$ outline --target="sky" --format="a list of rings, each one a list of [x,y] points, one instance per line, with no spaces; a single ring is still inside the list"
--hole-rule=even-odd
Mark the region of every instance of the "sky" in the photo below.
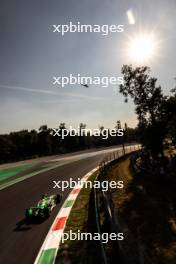
[[[152,58],[147,62],[147,66],[151,67],[151,74],[159,79],[157,83],[161,85],[166,95],[175,85],[174,78],[176,74],[175,46],[176,34],[176,0],[154,0],[156,1],[141,0],[34,0],[0,0],[0,134],[23,129],[37,129],[42,125],[46,124],[50,127],[58,127],[60,122],[64,122],[69,126],[77,127],[82,121],[90,128],[96,128],[100,125],[110,128],[114,127],[117,120],[121,120],[122,123],[126,122],[133,128],[136,124],[136,117],[134,113],[134,107],[132,102],[125,104],[122,96],[118,91],[118,86],[111,86],[104,88],[100,86],[92,85],[87,88],[80,85],[68,85],[63,88],[53,85],[53,76],[67,76],[71,73],[75,75],[80,74],[84,76],[121,76],[121,68],[123,64],[133,63],[127,53],[127,48],[130,40],[142,33],[153,34],[157,43],[156,51]],[[124,25],[124,33],[112,33],[106,37],[98,33],[68,33],[63,36],[53,33],[53,24],[68,24],[71,20],[73,23],[90,24]],[[129,9],[136,23],[131,23],[127,15]]]

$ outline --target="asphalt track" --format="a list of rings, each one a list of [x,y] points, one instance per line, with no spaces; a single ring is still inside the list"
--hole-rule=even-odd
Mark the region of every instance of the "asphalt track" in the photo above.
[[[53,188],[53,181],[74,179],[75,180],[84,176],[88,172],[97,166],[106,153],[101,151],[94,156],[91,154],[83,154],[84,159],[79,154],[79,159],[75,161],[75,155],[63,157],[61,161],[67,160],[67,164],[61,163],[58,167],[39,174],[8,187],[0,191],[0,263],[13,264],[21,263],[30,264],[34,263],[35,259],[51,225],[57,213],[70,191],[69,189],[65,190],[63,194],[63,200],[53,211],[50,217],[42,223],[31,224],[29,225],[25,223],[24,214],[26,208],[36,204],[44,193],[51,194],[59,192],[59,190]],[[57,159],[51,161],[57,163]]]

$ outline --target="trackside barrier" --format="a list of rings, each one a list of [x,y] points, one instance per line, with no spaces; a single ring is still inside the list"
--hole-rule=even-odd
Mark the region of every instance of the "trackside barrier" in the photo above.
[[[95,188],[94,189],[94,200],[95,210],[96,224],[98,233],[101,234],[100,226],[99,221],[98,207],[97,204],[97,196]],[[100,239],[101,244],[100,242],[101,249],[102,261],[100,261],[104,264],[107,264],[107,260],[105,250],[102,242]]]
[[[105,209],[108,215],[109,221],[111,226],[111,230],[115,231],[117,233],[123,233],[117,217],[115,217],[113,205],[110,192],[104,192],[103,190],[99,189],[99,191],[98,191],[95,187],[93,191],[94,197],[94,199],[95,211],[97,231],[101,234],[100,216],[100,212],[98,204],[98,198],[99,192],[101,192],[101,196],[103,196],[106,207]],[[123,145],[123,148],[118,150],[114,152],[110,152],[107,156],[105,156],[101,163],[99,165],[99,173],[96,178],[95,180],[98,181],[102,181],[104,177],[107,173],[112,164],[112,162],[130,153],[137,151],[141,149],[141,145],[137,144],[134,145],[126,146]],[[102,259],[100,263],[104,264],[108,264],[107,257],[105,247],[101,240],[100,239],[101,247],[101,253]],[[119,252],[123,251],[121,244],[121,240],[118,244],[118,248]],[[139,263],[145,263],[140,261]],[[141,255],[140,253],[139,251],[139,255]]]

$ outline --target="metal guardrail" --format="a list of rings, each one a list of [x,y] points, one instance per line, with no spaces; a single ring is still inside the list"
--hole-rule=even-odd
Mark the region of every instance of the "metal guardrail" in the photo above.
[[[95,180],[97,181],[101,181],[103,176],[106,174],[108,169],[111,164],[112,161],[117,160],[122,157],[128,154],[138,150],[141,149],[141,145],[137,144],[133,145],[127,146],[123,146],[123,148],[115,151],[110,152],[102,161],[99,165],[99,173],[96,178]],[[98,233],[101,235],[100,218],[98,206],[97,195],[97,191],[95,187],[93,191],[94,195],[94,204],[95,208],[96,224]],[[102,240],[100,240],[101,252],[102,259],[101,263],[103,264],[107,264],[108,263],[106,253],[105,248],[102,242]],[[109,206],[107,204],[107,210],[109,213],[110,217],[112,217],[111,210]],[[103,193],[104,197],[106,196]]]
[[[95,210],[96,224],[98,233],[101,234],[101,232],[99,220],[98,208],[97,203],[97,197],[96,190],[94,187],[94,202]],[[102,264],[107,264],[107,259],[104,247],[102,241],[100,240],[101,251],[102,259]]]

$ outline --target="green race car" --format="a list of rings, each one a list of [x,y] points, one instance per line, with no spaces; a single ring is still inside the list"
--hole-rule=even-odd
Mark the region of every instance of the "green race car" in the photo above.
[[[54,207],[60,202],[62,197],[61,196],[60,194],[54,195],[49,196],[45,194],[42,198],[38,203],[36,206],[30,207],[27,209],[26,210],[26,219],[29,220],[39,220],[46,219],[50,214]]]

